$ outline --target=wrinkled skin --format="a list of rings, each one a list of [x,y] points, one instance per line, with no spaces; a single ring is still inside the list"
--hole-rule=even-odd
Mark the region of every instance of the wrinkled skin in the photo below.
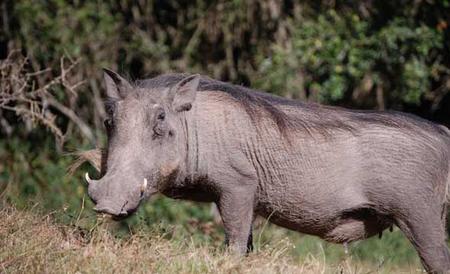
[[[94,182],[89,185],[89,195],[96,204],[95,210],[117,216],[127,216],[135,211],[143,199],[158,191],[158,187],[177,175],[181,168],[186,155],[183,131],[174,129],[179,122],[178,112],[182,112],[191,107],[190,103],[183,100],[193,101],[195,94],[195,85],[198,85],[198,78],[187,79],[187,86],[182,86],[171,94],[154,92],[153,96],[148,96],[146,90],[135,89],[118,75],[108,71],[111,75],[105,74],[109,100],[107,104],[108,118],[105,123],[108,135],[107,172],[99,181]],[[145,179],[151,183],[144,184]]]
[[[95,210],[119,217],[126,217],[136,210],[144,199],[158,192],[173,198],[216,203],[222,218],[227,241],[231,249],[241,254],[251,249],[251,224],[257,214],[278,225],[294,230],[318,236],[331,242],[346,243],[380,234],[393,225],[398,226],[415,247],[426,270],[431,273],[442,273],[450,270],[450,256],[446,244],[445,221],[450,162],[450,134],[447,129],[412,116],[374,112],[367,113],[327,107],[306,105],[257,93],[244,98],[205,85],[209,80],[198,75],[188,76],[171,85],[144,84],[133,86],[114,72],[105,70],[105,80],[109,99],[107,127],[108,135],[107,172],[100,180],[89,182],[89,195],[96,204]],[[250,111],[245,102],[246,98],[259,102],[264,99],[270,101],[272,109],[263,104],[260,111]],[[201,93],[198,84],[203,83]]]

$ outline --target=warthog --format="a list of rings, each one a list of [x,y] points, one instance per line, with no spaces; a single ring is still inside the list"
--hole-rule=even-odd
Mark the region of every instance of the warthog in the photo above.
[[[450,256],[446,244],[445,223],[450,164],[450,133],[448,129],[411,115],[395,112],[359,111],[298,102],[218,81],[200,75],[168,74],[130,84],[115,72],[105,70],[107,93],[106,109],[109,117],[105,122],[108,138],[105,174],[100,180],[93,180],[86,174],[89,195],[96,205],[94,210],[118,217],[126,217],[135,211],[143,200],[158,192],[172,198],[216,203],[222,218],[227,242],[231,249],[241,254],[251,248],[252,220],[259,215],[278,225],[304,233],[315,235],[334,243],[347,243],[373,236],[394,225],[398,226],[415,247],[427,272],[444,272],[450,269]]]

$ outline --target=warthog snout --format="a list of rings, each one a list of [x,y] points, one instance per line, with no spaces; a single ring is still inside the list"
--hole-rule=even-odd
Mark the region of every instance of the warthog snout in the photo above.
[[[88,173],[85,173],[85,178],[88,185],[88,192],[89,196],[95,204],[94,210],[99,213],[103,213],[111,215],[114,217],[123,218],[128,216],[135,212],[140,202],[144,197],[144,195],[148,187],[148,182],[145,177],[140,184],[136,184],[132,191],[118,192],[111,192],[118,183],[114,182],[111,176],[106,176],[99,180],[94,180],[89,177]]]

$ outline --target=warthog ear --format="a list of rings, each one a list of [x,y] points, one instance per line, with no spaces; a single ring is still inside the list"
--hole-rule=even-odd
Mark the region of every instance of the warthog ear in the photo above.
[[[131,84],[117,73],[105,68],[103,68],[104,74],[104,78],[106,86],[107,96],[111,98],[117,99],[121,99],[125,98],[126,95],[132,88]]]
[[[200,75],[196,74],[187,77],[183,79],[170,89],[168,96],[169,104],[171,101],[173,109],[178,112],[190,110],[194,101],[195,101],[197,89],[199,84],[200,79]]]

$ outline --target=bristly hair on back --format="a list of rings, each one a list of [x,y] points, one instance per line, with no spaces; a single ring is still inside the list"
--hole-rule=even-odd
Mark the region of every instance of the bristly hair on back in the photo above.
[[[212,79],[208,77],[202,76],[200,82],[198,90],[201,91],[222,91],[233,97],[236,101],[240,103],[254,123],[258,125],[258,120],[261,116],[261,111],[266,111],[273,120],[282,134],[287,135],[287,130],[292,122],[288,115],[273,104],[267,99],[271,99],[264,93],[255,91],[242,86],[234,85]],[[165,88],[173,86],[184,78],[190,75],[188,74],[175,73],[161,75],[154,78],[142,80],[135,82],[136,86],[144,88]],[[308,132],[311,130],[304,125],[304,127]]]
[[[266,112],[270,116],[278,128],[282,136],[288,136],[289,129],[294,130],[302,130],[312,135],[315,133],[325,136],[329,136],[336,131],[346,131],[354,134],[358,134],[360,128],[368,125],[398,128],[408,128],[426,134],[426,132],[436,132],[440,134],[449,134],[439,126],[424,119],[411,115],[398,112],[354,110],[311,103],[306,103],[281,97],[252,89],[215,80],[205,76],[201,76],[199,87],[198,91],[221,91],[233,97],[236,101],[240,103],[258,128],[260,121],[261,113]],[[153,89],[156,88],[167,88],[173,86],[184,78],[190,74],[176,73],[171,73],[144,80],[139,80],[134,83],[137,87]],[[286,107],[294,107],[298,112],[296,115],[288,114],[282,109]]]

